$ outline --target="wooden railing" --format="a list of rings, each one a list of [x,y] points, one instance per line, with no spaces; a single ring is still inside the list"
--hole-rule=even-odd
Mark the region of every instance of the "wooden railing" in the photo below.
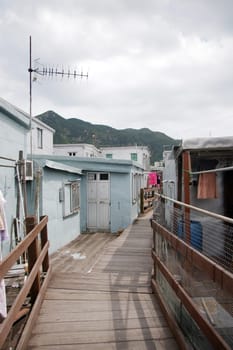
[[[149,209],[151,209],[153,205],[153,201],[155,198],[155,188],[141,188],[140,193],[140,212],[143,213]]]
[[[27,297],[30,297],[30,302],[31,306],[30,313],[25,326],[24,331],[17,346],[17,349],[26,349],[27,344],[33,324],[43,300],[43,298],[51,273],[51,269],[49,266],[49,261],[48,252],[49,244],[47,230],[48,217],[45,215],[37,225],[36,222],[35,217],[28,217],[26,220],[26,229],[27,235],[0,264],[0,281],[4,278],[7,273],[22,255],[26,255],[28,259],[28,274],[23,286],[16,297],[6,317],[0,327],[0,349],[3,346],[15,322],[21,317],[23,308],[22,307]]]
[[[214,349],[230,349],[230,347],[207,319],[203,316],[192,298],[183,287],[182,284],[170,270],[166,260],[161,257],[158,246],[158,240],[165,249],[174,250],[182,259],[184,266],[188,267],[189,271],[193,268],[196,268],[201,271],[205,271],[206,274],[213,283],[216,283],[223,292],[232,293],[233,289],[233,278],[232,274],[194,249],[160,224],[154,220],[151,220],[151,225],[153,229],[153,241],[152,256],[154,263],[154,274],[152,278],[152,289],[159,299],[162,308],[173,331],[179,335],[177,324],[168,307],[160,287],[159,276],[161,276],[167,283],[178,299],[181,307],[183,305],[204,335],[212,345]],[[187,349],[184,344],[180,343],[180,349]]]

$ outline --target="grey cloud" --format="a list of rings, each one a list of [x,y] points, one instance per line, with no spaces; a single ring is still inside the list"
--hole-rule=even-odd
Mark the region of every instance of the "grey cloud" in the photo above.
[[[32,35],[32,47],[33,59],[40,58],[40,63],[48,66],[88,70],[90,75],[88,81],[38,77],[37,82],[33,84],[33,113],[38,114],[51,109],[66,117],[80,117],[91,122],[108,124],[116,128],[136,127],[145,127],[164,132],[173,137],[192,136],[222,135],[231,132],[233,125],[233,106],[232,99],[233,79],[231,67],[233,51],[232,22],[231,18],[233,3],[229,0],[144,0],[68,0],[34,1],[24,0],[24,7],[19,0],[12,2],[2,0],[0,6],[0,45],[1,49],[0,64],[0,96],[16,104],[21,108],[28,110],[28,65],[29,56],[28,47],[29,35]],[[222,125],[218,125],[218,120],[224,120],[227,129]]]

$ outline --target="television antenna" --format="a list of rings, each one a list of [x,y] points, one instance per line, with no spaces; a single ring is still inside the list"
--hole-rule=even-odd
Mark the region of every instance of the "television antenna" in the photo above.
[[[75,79],[78,78],[84,78],[88,79],[88,72],[84,74],[82,70],[80,73],[75,70],[71,71],[70,69],[66,70],[62,69],[60,70],[56,68],[50,67],[51,66],[46,67],[42,65],[41,64],[42,68],[37,67],[35,68],[32,67],[32,50],[31,35],[29,38],[29,66],[28,70],[29,74],[29,92],[30,100],[29,105],[30,127],[30,143],[31,159],[32,157],[32,81],[36,80],[36,76],[32,77],[33,73],[36,74],[43,76],[52,77],[58,76],[70,78],[71,77]]]

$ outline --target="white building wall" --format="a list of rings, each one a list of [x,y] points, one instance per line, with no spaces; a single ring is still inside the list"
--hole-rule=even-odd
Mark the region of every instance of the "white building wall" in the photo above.
[[[88,144],[55,144],[53,148],[53,154],[58,155],[64,156],[79,157],[95,157],[95,158],[99,157],[103,157],[102,152],[101,150],[97,149],[94,145]]]
[[[45,124],[33,118],[32,123],[32,128],[30,132],[29,130],[28,137],[28,153],[29,155],[32,151],[32,154],[44,155],[42,154],[53,154],[53,139],[54,129],[51,128]],[[31,143],[31,134],[32,136],[32,146]]]
[[[148,147],[144,146],[126,146],[124,147],[102,147],[101,149],[103,153],[103,156],[106,158],[110,157],[110,155],[112,155],[112,159],[116,159],[133,160],[131,156],[133,154],[137,154],[137,163],[142,166],[144,170],[149,170],[150,166],[150,153]]]

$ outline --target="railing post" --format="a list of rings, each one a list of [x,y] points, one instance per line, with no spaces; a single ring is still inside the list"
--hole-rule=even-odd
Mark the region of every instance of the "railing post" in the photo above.
[[[141,214],[144,213],[144,188],[141,188],[140,191],[140,210]]]
[[[37,236],[28,248],[28,273],[30,274],[31,271],[38,257],[38,238]],[[40,273],[38,272],[30,290],[31,301],[32,305],[36,299],[40,289]],[[29,234],[36,225],[37,221],[36,222],[36,217],[32,216],[25,219],[26,223],[26,233]]]
[[[157,254],[156,239],[157,234],[156,230],[152,227],[153,233],[153,247],[152,252],[154,251],[155,254]],[[155,259],[153,260],[154,262],[154,272],[153,270],[154,277],[153,275],[155,282],[157,278],[157,264]]]
[[[47,223],[42,230],[41,233],[41,249],[43,249],[43,248],[47,242],[48,240],[48,238]],[[43,272],[47,272],[49,268],[49,260],[48,251],[47,253],[42,264]],[[46,216],[41,216],[40,219],[41,220]]]
[[[184,202],[189,205],[190,203],[190,190],[189,186],[190,180],[190,154],[188,151],[184,151],[183,154],[183,169],[184,189]],[[186,207],[185,206],[184,220],[185,240],[189,245],[191,242],[190,222],[190,209]]]

